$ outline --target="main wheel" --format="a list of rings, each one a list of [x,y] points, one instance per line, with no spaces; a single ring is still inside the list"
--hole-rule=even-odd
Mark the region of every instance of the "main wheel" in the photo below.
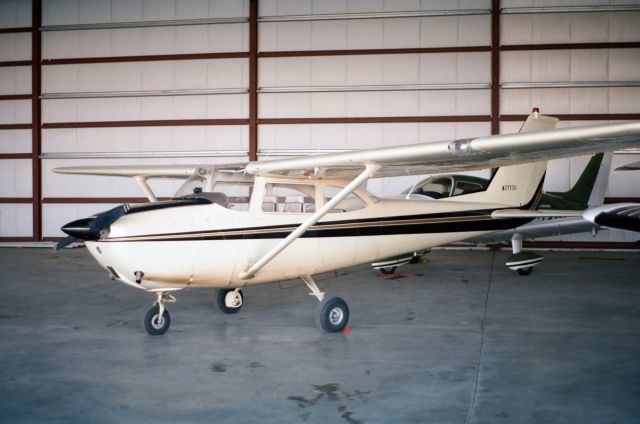
[[[349,316],[349,311],[347,303],[341,298],[337,297],[323,301],[320,305],[319,324],[325,331],[330,333],[339,332],[345,328],[348,322]]]
[[[533,267],[527,267],[525,268],[521,268],[517,269],[517,273],[522,276],[526,276],[532,273]]]
[[[170,325],[170,316],[169,312],[165,309],[162,317],[160,317],[159,311],[159,307],[160,306],[156,305],[147,311],[144,320],[144,327],[147,332],[151,335],[161,335],[165,333],[168,329]]]
[[[242,306],[243,302],[243,295],[241,290],[235,291],[235,289],[219,289],[217,295],[217,304],[219,308],[222,312],[226,314],[230,314],[237,313]]]
[[[394,273],[397,267],[393,266],[389,267],[381,268],[379,269],[382,274],[389,275]]]

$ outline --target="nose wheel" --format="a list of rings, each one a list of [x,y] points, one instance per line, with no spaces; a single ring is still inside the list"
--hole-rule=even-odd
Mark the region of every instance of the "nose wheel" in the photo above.
[[[148,334],[153,335],[163,335],[169,328],[171,320],[169,312],[165,308],[165,303],[175,302],[177,299],[167,292],[159,292],[153,307],[147,311],[143,321],[144,327]]]
[[[228,314],[233,314],[239,311],[243,304],[243,295],[242,290],[238,289],[219,289],[217,295],[217,304],[219,308],[223,313]]]

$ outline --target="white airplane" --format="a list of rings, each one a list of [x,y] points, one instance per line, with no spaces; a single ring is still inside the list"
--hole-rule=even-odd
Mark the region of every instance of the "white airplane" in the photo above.
[[[505,264],[508,268],[517,272],[521,275],[529,275],[534,267],[542,262],[543,257],[535,253],[522,251],[522,240],[566,234],[586,232],[596,232],[605,228],[582,216],[561,218],[537,218],[518,227],[485,234],[462,242],[482,245],[510,241],[512,246],[513,254],[508,257]],[[538,206],[538,210],[570,210],[591,212],[603,204],[613,157],[612,153],[598,153],[591,158],[575,185],[568,192],[543,192]],[[431,200],[457,196],[470,192],[484,190],[491,180],[474,176],[466,175],[449,174],[432,176],[418,180],[410,187],[402,192],[403,198],[418,200]],[[397,267],[409,263],[415,263],[428,252],[422,251],[372,263],[372,267],[384,274],[393,274]]]
[[[230,165],[119,167],[79,167],[57,168],[55,172],[133,177],[142,186],[151,202],[136,206],[122,205],[105,212],[69,223],[61,229],[70,236],[58,244],[59,249],[77,238],[84,240],[89,252],[115,279],[133,287],[155,294],[156,301],[143,320],[146,331],[153,335],[166,333],[171,320],[164,303],[175,301],[172,292],[187,288],[218,288],[218,304],[225,313],[236,313],[243,304],[242,287],[301,277],[320,303],[319,324],[326,332],[342,331],[348,323],[349,309],[344,299],[336,297],[326,299],[311,275],[449,243],[516,226],[542,216],[576,216],[576,211],[536,211],[548,159],[640,146],[640,122],[572,128],[547,131],[557,119],[533,113],[524,125],[532,132],[391,147],[352,152]],[[486,190],[436,201],[387,200],[374,197],[361,187],[368,178],[473,170],[500,167]],[[188,195],[159,203],[145,180],[157,177],[186,179],[182,192]],[[247,210],[235,210],[229,207],[229,197],[222,192],[230,187],[244,190],[250,198]]]

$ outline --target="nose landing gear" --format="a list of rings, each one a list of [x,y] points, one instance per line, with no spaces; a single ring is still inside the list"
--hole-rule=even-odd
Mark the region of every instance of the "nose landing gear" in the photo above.
[[[143,321],[144,327],[148,334],[153,335],[162,335],[167,331],[170,325],[170,314],[165,308],[165,303],[171,303],[176,301],[176,298],[168,292],[158,292],[156,295],[157,297],[153,307],[147,311]]]

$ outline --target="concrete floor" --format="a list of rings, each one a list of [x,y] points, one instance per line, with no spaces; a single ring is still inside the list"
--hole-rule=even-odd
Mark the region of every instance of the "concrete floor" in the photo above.
[[[178,302],[170,306],[173,327],[162,337],[147,336],[140,320],[152,303],[152,296],[109,280],[83,249],[66,250],[55,255],[44,249],[1,249],[0,254],[0,404],[0,422],[95,423],[117,422],[316,423],[615,423],[640,422],[640,260],[639,253],[547,252],[545,261],[529,277],[521,277],[502,266],[509,252],[467,251],[429,253],[430,263],[408,266],[401,270],[417,275],[382,279],[365,265],[318,278],[322,290],[344,297],[351,307],[350,334],[325,334],[314,327],[315,301],[302,283],[292,281],[246,289],[243,311],[228,317],[215,309],[213,290],[178,292]]]

